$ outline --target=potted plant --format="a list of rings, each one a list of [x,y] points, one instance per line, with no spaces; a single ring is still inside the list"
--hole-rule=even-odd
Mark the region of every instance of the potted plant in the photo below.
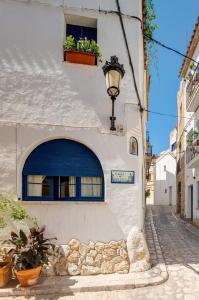
[[[80,40],[76,42],[74,37],[72,35],[68,36],[67,35],[64,45],[64,60],[70,62],[74,63],[91,65],[95,65],[96,61],[96,58],[101,57],[99,45],[94,40],[90,40],[85,37],[85,38]]]
[[[12,278],[12,273],[11,260],[9,256],[5,253],[2,257],[2,258],[0,262],[0,288],[5,287],[7,284]]]
[[[29,218],[30,220],[30,218],[25,210],[18,202],[14,200],[14,196],[0,195],[0,221],[1,239],[3,239],[4,235],[7,237],[7,232],[8,228],[14,230],[16,230],[16,224]],[[12,269],[11,258],[9,254],[8,255],[9,249],[11,247],[6,247],[5,243],[1,243],[0,246],[0,287],[5,287],[8,282],[12,279]]]
[[[30,228],[28,236],[23,230],[20,230],[18,235],[16,232],[11,232],[11,237],[9,241],[15,246],[8,252],[12,255],[12,262],[14,269],[14,271],[22,287],[29,286],[36,284],[39,278],[41,271],[43,265],[48,263],[48,252],[51,247],[54,248],[54,244],[51,243],[52,238],[44,238],[45,225],[41,228],[37,227]]]

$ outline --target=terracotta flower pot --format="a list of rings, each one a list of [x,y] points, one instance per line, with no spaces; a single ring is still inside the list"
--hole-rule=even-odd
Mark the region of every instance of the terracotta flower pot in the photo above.
[[[41,270],[41,266],[31,269],[18,271],[16,270],[15,269],[15,273],[21,285],[22,286],[24,287],[31,286],[37,283],[40,276]]]
[[[12,279],[12,273],[11,262],[0,262],[0,287],[5,287],[8,282]]]
[[[80,64],[93,65],[95,65],[96,56],[95,55],[90,53],[84,52],[73,51],[65,50],[64,53],[64,60],[68,62]]]

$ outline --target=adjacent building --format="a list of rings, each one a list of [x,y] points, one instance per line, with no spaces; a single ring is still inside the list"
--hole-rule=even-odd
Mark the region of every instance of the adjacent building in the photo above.
[[[176,206],[176,136],[177,132],[175,128],[170,134],[170,138],[169,149],[158,154],[153,156],[149,171],[149,175],[147,179],[146,197],[147,204],[154,205],[169,205]]]
[[[56,1],[50,0],[18,1],[0,1],[0,41],[0,66],[1,70],[0,89],[0,171],[0,193],[16,193],[19,200],[32,215],[37,217],[39,224],[47,224],[47,234],[58,237],[58,243],[65,244],[73,238],[86,243],[90,241],[107,243],[111,241],[126,240],[132,228],[143,229],[145,208],[145,169],[144,162],[146,149],[145,142],[145,125],[147,117],[144,111],[142,120],[135,90],[127,51],[115,1],[76,1],[72,0]],[[135,72],[138,89],[143,108],[148,106],[148,74],[143,36],[140,21],[128,16],[136,16],[143,20],[143,1],[128,1],[121,1],[122,17]],[[100,47],[102,56],[92,66],[65,61],[63,46],[65,38],[71,34],[77,39],[86,37],[96,41]],[[102,67],[113,54],[117,56],[125,71],[120,93],[115,102],[116,130],[110,130],[111,100],[107,93]]]
[[[179,115],[178,124],[177,153],[178,163],[177,188],[178,210],[182,217],[192,220],[194,223],[199,224],[198,220],[199,218],[199,154],[198,150],[199,126],[199,69],[198,65],[199,59],[199,18],[194,29],[192,37],[187,50],[187,56],[193,59],[193,60],[186,58],[184,61],[180,71],[180,75],[182,79],[180,85],[180,89],[178,95],[178,111]]]

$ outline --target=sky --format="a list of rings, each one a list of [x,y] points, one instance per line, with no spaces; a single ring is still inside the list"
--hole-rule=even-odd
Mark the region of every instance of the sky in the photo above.
[[[192,35],[199,12],[199,0],[169,0],[165,1],[161,0],[153,0],[156,14],[156,23],[159,25],[153,37],[165,44],[186,54],[187,48]],[[177,93],[178,92],[180,79],[178,75],[184,58],[159,46],[156,46],[155,60],[157,61],[157,69],[152,63],[151,72],[150,101],[149,109],[153,111],[177,115],[176,109]],[[156,154],[169,148],[169,134],[172,129],[176,127],[176,118],[161,116],[150,113],[149,118],[148,126],[151,144],[153,145],[153,153]]]

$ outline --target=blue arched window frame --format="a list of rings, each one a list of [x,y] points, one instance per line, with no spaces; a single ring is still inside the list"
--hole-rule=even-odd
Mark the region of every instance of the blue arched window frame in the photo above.
[[[86,146],[78,142],[65,139],[55,139],[41,144],[32,151],[25,162],[22,175],[22,190],[23,200],[28,201],[98,201],[104,201],[104,174],[99,160],[95,154]],[[28,196],[28,175],[39,175],[48,176],[50,183],[50,196]],[[74,197],[64,197],[55,198],[55,177],[59,177],[61,176],[75,176],[76,180],[75,190],[76,192]],[[92,178],[99,177],[101,178],[100,187],[101,192],[100,196],[82,196],[81,190],[83,185],[81,182],[82,177]],[[52,161],[53,157],[55,161]],[[97,185],[95,182],[93,185]]]

